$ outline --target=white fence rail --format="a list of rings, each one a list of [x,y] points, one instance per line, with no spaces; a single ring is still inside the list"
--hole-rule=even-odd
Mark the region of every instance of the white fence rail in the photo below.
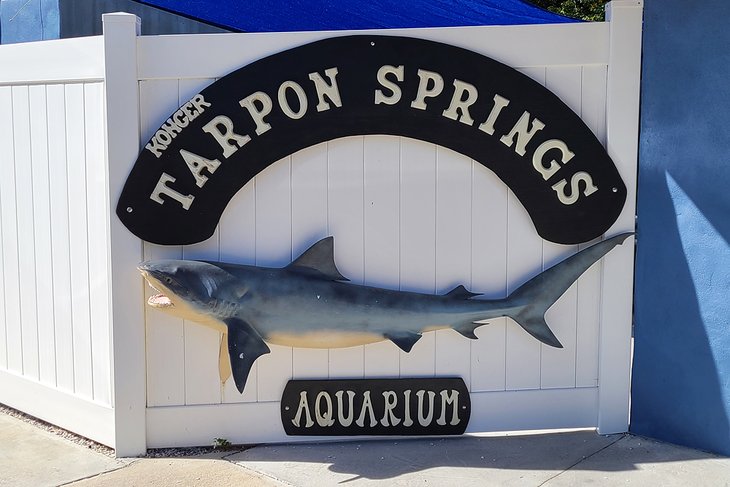
[[[598,427],[602,432],[625,431],[627,423],[633,253],[629,244],[618,248],[579,279],[548,313],[547,320],[566,348],[558,350],[539,344],[506,318],[479,329],[474,342],[449,331],[427,332],[408,355],[389,342],[343,349],[317,350],[275,346],[255,364],[243,394],[218,378],[219,332],[144,308],[147,293],[134,267],[140,260],[163,257],[202,258],[261,265],[284,266],[319,238],[334,234],[336,264],[352,282],[438,294],[460,283],[488,298],[502,297],[531,277],[579,249],[545,242],[536,234],[522,206],[495,175],[469,158],[426,142],[391,136],[346,137],[307,148],[273,164],[249,183],[233,198],[212,238],[198,245],[166,247],[143,243],[124,228],[111,211],[140,147],[174,110],[217,78],[260,57],[322,38],[348,34],[344,32],[137,37],[138,23],[132,15],[105,15],[105,37],[47,43],[0,47],[0,66],[19,66],[0,73],[0,226],[3,258],[0,285],[0,401],[117,447],[118,454],[140,453],[146,447],[206,444],[215,436],[246,443],[290,440],[281,429],[278,402],[289,378],[462,376],[471,392],[473,409],[469,432],[568,427]],[[622,0],[611,3],[612,23],[412,30],[375,32],[424,38],[464,47],[516,67],[560,96],[605,143],[629,190],[627,205],[610,234],[633,230],[635,189],[641,2]],[[65,421],[69,404],[33,404],[24,397],[32,389],[69,398],[93,409],[87,421]],[[53,57],[44,67],[25,67],[23,58],[42,59]],[[60,59],[84,54],[76,72]]]

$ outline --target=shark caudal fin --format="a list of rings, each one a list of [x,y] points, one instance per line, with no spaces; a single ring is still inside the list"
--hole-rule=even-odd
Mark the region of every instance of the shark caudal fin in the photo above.
[[[524,284],[508,296],[505,301],[506,305],[515,311],[506,313],[511,318],[533,337],[546,344],[558,348],[563,346],[547,325],[544,316],[546,312],[585,271],[616,246],[624,242],[632,233],[623,233],[596,244],[579,252],[541,273]]]

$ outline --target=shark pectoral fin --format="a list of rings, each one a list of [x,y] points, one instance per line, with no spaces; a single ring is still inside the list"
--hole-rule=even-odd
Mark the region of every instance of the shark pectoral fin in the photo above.
[[[406,353],[410,352],[415,343],[420,339],[422,335],[418,333],[405,331],[406,332],[398,332],[388,333],[384,334],[384,337],[390,340],[397,346]]]
[[[269,348],[255,329],[248,323],[239,319],[232,318],[225,321],[228,326],[228,351],[230,358],[231,369],[237,389],[242,394],[250,371],[254,362],[262,355],[270,353]]]
[[[229,357],[228,346],[228,333],[223,332],[220,340],[219,359],[219,375],[221,384],[224,384],[232,374],[231,366],[231,362]]]

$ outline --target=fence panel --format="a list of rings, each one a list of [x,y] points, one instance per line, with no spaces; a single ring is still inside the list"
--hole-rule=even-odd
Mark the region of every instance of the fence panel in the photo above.
[[[342,138],[310,147],[273,164],[247,184],[228,206],[214,237],[199,246],[164,249],[145,243],[145,257],[164,256],[200,257],[267,266],[284,266],[322,236],[334,235],[336,265],[353,283],[443,294],[460,283],[490,299],[503,297],[530,278],[576,252],[580,247],[546,243],[537,235],[525,210],[506,186],[494,174],[476,162],[436,145],[403,137],[368,135]],[[275,407],[286,380],[294,378],[458,375],[467,381],[475,404],[470,431],[596,425],[598,414],[598,343],[602,294],[601,263],[590,269],[548,312],[547,319],[566,348],[559,350],[538,343],[508,318],[496,319],[477,330],[478,341],[469,340],[452,331],[427,332],[408,355],[389,342],[340,349],[314,350],[275,346],[254,365],[244,395],[237,393],[231,379],[220,385],[218,373],[220,333],[193,323],[182,324],[153,310],[147,310],[148,396],[148,442],[156,446],[191,441],[162,430],[159,423],[193,418],[211,426],[210,430],[240,441],[279,441],[279,433],[252,428],[245,431],[224,427],[211,418],[216,404],[230,412],[279,423]],[[477,28],[394,32],[447,42],[484,53],[512,65],[550,89],[583,118],[601,141],[606,141],[607,24],[516,28],[527,38],[540,39],[541,58],[528,51],[527,44],[514,42],[512,28]],[[212,80],[263,56],[336,33],[257,35],[254,43],[245,35],[225,35],[202,39],[181,36],[173,38],[139,38],[140,99],[143,123],[142,144],[176,107]],[[209,56],[193,65],[174,63],[179,53],[217,52],[223,49],[231,55],[224,59]],[[494,411],[515,400],[515,417]],[[536,401],[547,405],[544,412],[535,413]],[[550,415],[565,407],[557,419]]]
[[[108,225],[110,216],[107,192],[107,170],[104,142],[105,136],[103,66],[100,37],[70,41],[12,45],[0,47],[0,65],[14,67],[0,74],[0,165],[3,176],[0,183],[0,240],[2,248],[0,298],[0,402],[107,444],[113,444],[112,396],[108,274]]]

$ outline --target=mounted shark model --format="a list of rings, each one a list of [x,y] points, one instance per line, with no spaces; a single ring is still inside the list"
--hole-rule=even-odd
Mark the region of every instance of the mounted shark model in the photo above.
[[[330,348],[354,346],[389,339],[405,352],[409,352],[425,331],[452,328],[467,338],[477,339],[474,330],[491,319],[506,316],[511,318],[528,333],[543,343],[558,348],[563,347],[545,322],[544,314],[582,273],[612,249],[632,234],[624,233],[589,247],[536,276],[502,300],[472,300],[478,294],[470,292],[461,285],[444,295],[432,295],[348,284],[334,264],[334,239],[328,237],[317,242],[286,268],[268,268],[212,262],[180,260],[162,260],[143,262],[138,268],[150,285],[161,293],[150,297],[148,304],[180,317],[218,328],[227,333],[227,345],[231,369],[238,391],[243,391],[251,366],[257,358],[271,351],[265,342],[295,347]]]

